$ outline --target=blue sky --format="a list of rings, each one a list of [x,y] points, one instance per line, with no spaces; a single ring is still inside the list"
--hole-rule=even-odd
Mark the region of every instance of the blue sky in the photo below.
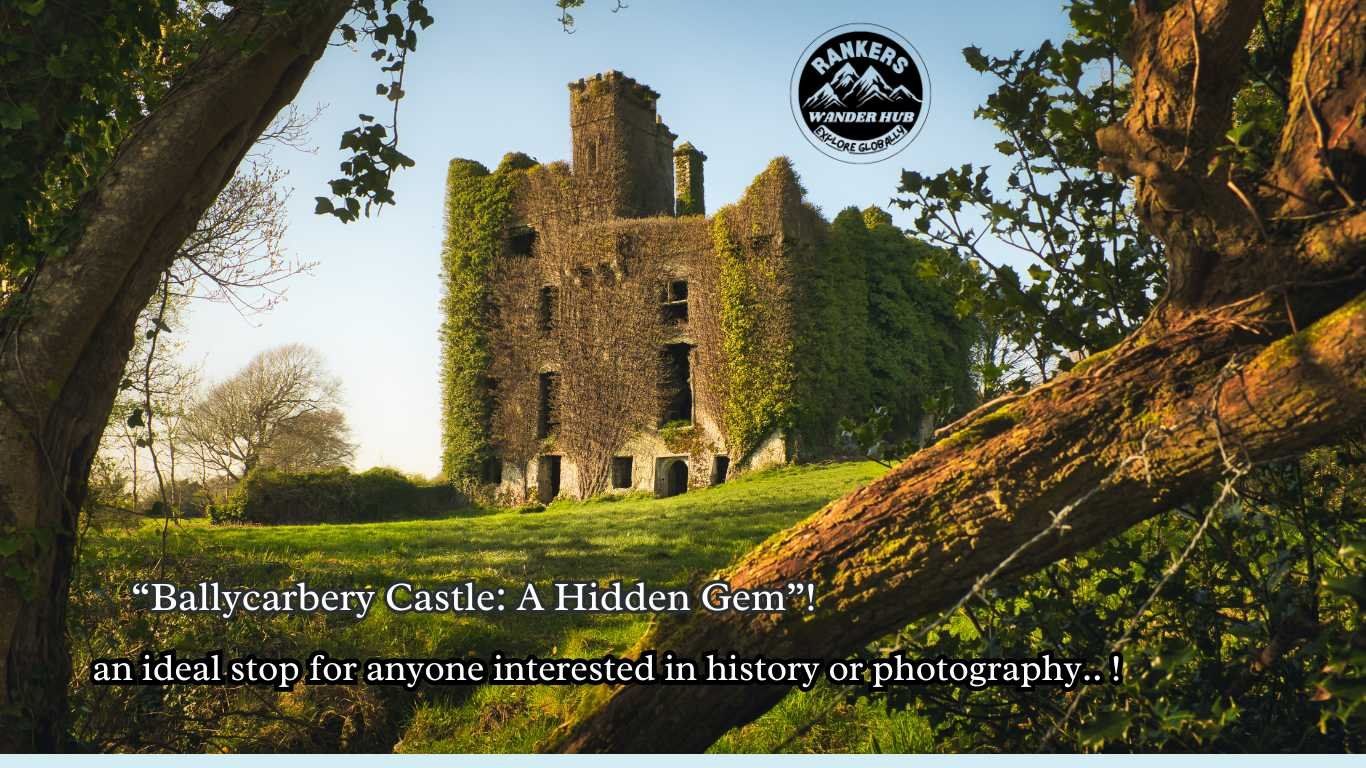
[[[613,14],[614,0],[592,0],[575,12],[576,32],[565,34],[551,0],[471,3],[427,0],[437,23],[423,33],[408,66],[400,118],[400,147],[418,163],[394,178],[398,203],[377,217],[346,225],[311,212],[342,157],[335,144],[341,132],[355,125],[357,113],[388,114],[373,89],[381,73],[365,52],[333,46],[316,66],[296,101],[303,110],[326,105],[311,133],[316,155],[276,149],[275,161],[290,172],[289,230],[285,244],[292,258],[319,263],[312,273],[291,278],[286,300],[270,312],[244,319],[228,306],[198,303],[186,317],[186,360],[203,364],[204,377],[212,381],[232,373],[262,349],[294,341],[317,347],[343,383],[348,416],[358,447],[357,467],[385,465],[430,475],[439,470],[439,257],[444,173],[451,157],[473,158],[492,167],[506,151],[523,151],[544,162],[569,158],[568,81],[616,68],[660,92],[659,113],[672,130],[707,154],[705,193],[709,211],[735,199],[772,157],[786,155],[794,162],[812,201],[830,217],[847,206],[888,205],[904,167],[928,173],[966,162],[1002,164],[991,127],[971,117],[993,84],[964,65],[960,49],[974,44],[995,55],[1065,37],[1069,28],[1059,0],[923,2],[825,2],[633,0]],[[797,57],[812,39],[831,27],[852,22],[872,22],[897,30],[917,48],[928,70],[933,96],[919,138],[897,157],[872,165],[848,165],[822,155],[801,136],[788,107],[788,83]]]

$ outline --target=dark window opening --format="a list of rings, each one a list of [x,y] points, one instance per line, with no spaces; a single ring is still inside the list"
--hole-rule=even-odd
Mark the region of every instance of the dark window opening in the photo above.
[[[664,409],[661,415],[661,425],[679,421],[691,423],[693,406],[690,371],[690,354],[692,347],[687,344],[673,344],[665,347],[661,355],[661,360],[663,369],[662,382]]]
[[[536,237],[536,231],[531,226],[522,226],[511,229],[509,233],[509,251],[512,255],[526,257],[531,256]]]
[[[546,372],[539,375],[539,387],[537,435],[538,439],[545,439],[555,434],[558,430],[560,421],[559,404],[559,374],[554,372]]]
[[[538,311],[538,327],[542,332],[553,330],[555,326],[558,292],[554,286],[543,286],[540,291]]]
[[[502,482],[502,461],[496,457],[488,457],[481,463],[480,473],[482,482],[488,484],[498,484]]]
[[[586,147],[586,163],[588,171],[596,171],[598,162],[598,148],[596,142],[589,142]]]
[[[661,292],[662,308],[662,317],[667,322],[686,322],[688,318],[688,284],[686,280],[674,280],[667,283]]]
[[[540,503],[547,504],[554,500],[559,495],[561,478],[561,456],[546,455],[538,458],[537,487],[537,498]]]
[[[633,458],[630,456],[620,456],[612,459],[611,476],[612,487],[618,489],[624,489],[632,487],[633,477]]]
[[[679,459],[671,462],[666,471],[666,477],[664,491],[664,496],[675,496],[685,493],[688,489],[689,471],[687,461]]]
[[[728,475],[729,461],[728,456],[718,455],[713,458],[711,478],[711,484],[716,485],[724,483]]]
[[[480,380],[484,389],[484,393],[490,405],[496,408],[499,402],[499,394],[498,389],[500,383],[498,379],[487,375],[482,375]]]

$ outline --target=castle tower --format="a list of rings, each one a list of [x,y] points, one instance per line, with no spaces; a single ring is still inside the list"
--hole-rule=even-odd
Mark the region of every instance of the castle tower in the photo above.
[[[630,218],[672,214],[674,209],[673,180],[673,142],[676,137],[659,119],[656,110],[657,92],[614,70],[569,83],[572,142],[572,166],[575,174],[601,180],[604,185],[602,193],[612,215]]]
[[[705,154],[698,150],[690,142],[684,142],[673,151],[676,209],[676,216],[705,215],[704,187],[703,182],[703,164],[706,159]]]

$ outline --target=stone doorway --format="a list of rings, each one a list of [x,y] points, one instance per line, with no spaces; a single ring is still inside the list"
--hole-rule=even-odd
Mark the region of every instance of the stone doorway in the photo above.
[[[713,458],[711,477],[711,485],[717,485],[726,482],[729,469],[729,457],[721,454]]]
[[[548,504],[557,497],[560,491],[561,477],[561,456],[546,456],[538,458],[537,477],[537,496],[539,503]]]
[[[656,459],[655,468],[655,492],[658,497],[666,497],[678,495],[688,490],[689,473],[688,458],[684,456],[664,457]]]

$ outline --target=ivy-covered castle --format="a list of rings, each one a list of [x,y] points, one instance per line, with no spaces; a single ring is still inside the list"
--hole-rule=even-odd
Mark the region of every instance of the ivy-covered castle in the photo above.
[[[970,397],[967,362],[970,333],[925,270],[947,256],[903,235],[880,210],[845,210],[829,224],[809,202],[787,158],[773,160],[738,201],[706,216],[703,152],[677,139],[656,113],[657,92],[619,73],[611,71],[569,84],[572,162],[539,163],[520,153],[508,154],[492,172],[475,161],[455,159],[449,167],[443,257],[443,465],[447,476],[510,503],[635,490],[671,495],[724,480],[735,473],[835,451],[841,418],[862,419],[877,405],[893,413],[893,431],[905,437],[924,427],[926,413]]]

